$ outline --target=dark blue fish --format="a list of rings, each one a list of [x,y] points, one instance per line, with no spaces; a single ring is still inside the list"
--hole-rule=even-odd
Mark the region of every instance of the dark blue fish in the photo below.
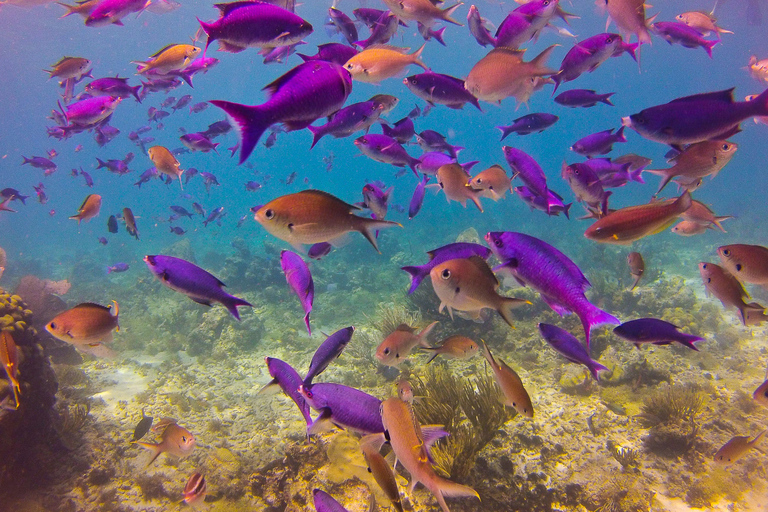
[[[618,336],[633,343],[638,349],[642,343],[651,343],[657,345],[666,345],[677,342],[691,349],[698,351],[698,348],[693,343],[704,340],[704,338],[680,332],[678,327],[668,322],[654,318],[642,318],[623,323],[612,331]]]
[[[178,235],[182,235],[186,233],[186,230],[178,226],[174,226],[176,227],[170,227],[170,232],[175,234]]]
[[[111,215],[109,218],[107,223],[108,231],[113,234],[118,232],[118,225],[117,220],[115,215]]]
[[[129,265],[125,263],[117,263],[115,264],[107,267],[107,274],[113,273],[114,272],[119,273],[127,271],[129,269]]]
[[[318,348],[312,358],[308,372],[303,381],[305,386],[310,386],[314,378],[322,373],[333,360],[339,357],[351,339],[355,329],[353,325],[339,330],[326,338]]]
[[[514,120],[512,125],[506,126],[500,126],[496,127],[502,132],[501,140],[503,140],[512,133],[516,133],[519,135],[525,135],[537,132],[541,132],[556,123],[559,118],[553,114],[545,113],[532,113]]]
[[[168,207],[174,212],[181,216],[185,216],[186,217],[191,218],[193,214],[184,208],[180,206],[174,205]]]
[[[326,242],[320,242],[312,245],[308,251],[308,257],[318,260],[330,253],[333,247],[330,243]]]
[[[586,366],[594,378],[599,382],[599,371],[604,370],[608,370],[608,368],[593,360],[580,341],[567,331],[551,324],[539,323],[538,326],[540,334],[548,344],[569,361]]]
[[[610,97],[616,93],[597,94],[594,90],[580,89],[574,89],[562,93],[554,98],[555,102],[564,106],[573,107],[590,107],[595,106],[598,102],[613,106],[613,104],[610,100]]]

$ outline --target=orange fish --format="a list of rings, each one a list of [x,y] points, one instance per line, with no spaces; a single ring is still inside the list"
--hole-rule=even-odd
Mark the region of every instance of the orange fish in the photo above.
[[[191,454],[194,449],[196,441],[194,436],[186,429],[172,422],[162,431],[160,443],[151,443],[139,442],[135,443],[152,452],[152,456],[147,466],[151,465],[161,453],[166,452],[179,458],[183,458]]]
[[[507,191],[511,190],[511,180],[507,175],[505,170],[499,165],[495,164],[473,177],[469,183],[471,187],[481,191],[481,196],[490,198],[496,201],[504,197]]]
[[[703,262],[699,262],[699,269],[703,282],[707,294],[711,294],[721,301],[724,307],[735,307],[739,312],[742,323],[746,325],[748,311],[764,312],[766,308],[754,302],[750,303],[745,303],[744,299],[749,297],[742,285],[736,278],[721,267],[713,263]]]
[[[416,335],[414,329],[404,324],[399,325],[396,330],[387,336],[377,348],[375,356],[381,363],[387,366],[397,366],[402,363],[416,346],[428,347],[427,339],[426,339],[438,322],[434,321],[429,325]]]
[[[749,436],[736,436],[731,439],[721,448],[717,452],[714,457],[715,462],[722,465],[726,465],[735,462],[744,455],[759,442],[768,430],[764,430],[753,439],[751,441]]]
[[[637,285],[642,277],[644,273],[645,266],[643,256],[638,252],[632,252],[628,254],[627,261],[629,267],[631,276],[635,278],[635,280],[630,290],[633,290]]]
[[[126,229],[130,235],[135,237],[139,241],[139,235],[134,215],[131,209],[126,206],[123,210],[123,219],[126,225]]]
[[[71,344],[79,350],[99,356],[110,356],[112,352],[101,344],[112,341],[113,337],[112,331],[119,328],[118,322],[119,308],[117,302],[113,300],[114,308],[114,313],[111,306],[104,306],[92,303],[82,303],[69,310],[63,312],[58,315],[45,326],[46,330],[57,339]]]
[[[78,225],[82,221],[88,221],[99,214],[102,203],[102,197],[97,194],[90,194],[85,199],[79,208],[77,214],[68,218],[78,220]]]
[[[597,6],[607,10],[609,17],[606,27],[606,30],[612,20],[617,26],[621,35],[628,41],[631,34],[636,35],[640,44],[651,44],[651,39],[648,27],[655,17],[655,16],[646,21],[645,0],[596,0]]]
[[[517,373],[502,360],[495,360],[485,342],[481,339],[484,356],[493,370],[495,379],[502,391],[505,397],[504,404],[512,407],[520,414],[529,418],[533,418],[534,412],[530,397]]]
[[[300,251],[304,252],[302,245],[324,242],[338,242],[341,237],[351,231],[360,232],[378,252],[378,247],[374,232],[379,229],[402,225],[396,222],[359,217],[352,214],[358,207],[346,203],[328,193],[318,190],[307,190],[301,192],[285,195],[277,198],[256,210],[254,217],[269,233],[291,244]]]
[[[431,27],[435,21],[442,20],[457,25],[462,26],[462,24],[451,18],[452,13],[462,5],[460,2],[452,6],[442,10],[435,5],[439,2],[433,2],[430,0],[382,0],[396,17],[404,21],[416,20],[427,27]]]
[[[459,335],[455,335],[447,338],[441,342],[440,346],[434,347],[424,347],[421,349],[432,352],[431,357],[427,360],[425,364],[429,363],[441,354],[450,359],[468,359],[474,356],[478,352],[479,348],[475,341],[467,337]]]
[[[687,220],[683,220],[677,224],[670,230],[674,233],[681,236],[692,236],[702,234],[712,227],[710,226]]]
[[[768,289],[768,248],[756,245],[740,244],[733,244],[719,247],[717,251],[719,257],[724,268],[743,283],[756,284]]]
[[[707,228],[712,228],[713,224],[715,226],[723,232],[725,232],[720,222],[734,217],[732,216],[716,216],[712,210],[699,201],[693,199],[691,207],[682,214],[681,217],[684,221],[688,221],[703,225]]]
[[[445,194],[449,202],[452,200],[459,202],[465,207],[468,199],[472,201],[482,213],[484,211],[480,201],[481,191],[475,189],[469,185],[470,177],[461,165],[453,163],[440,166],[437,171],[437,178],[438,184]]]
[[[192,45],[184,44],[170,44],[154,54],[146,61],[133,61],[131,62],[140,66],[136,74],[144,74],[151,71],[161,75],[170,73],[170,72],[183,70],[199,55],[201,49]]]
[[[18,371],[19,359],[18,348],[10,332],[3,330],[0,334],[0,363],[3,367],[13,388],[15,404],[17,410],[20,404],[19,396],[21,393],[20,384],[18,380]]]
[[[768,407],[768,378],[757,388],[753,394],[753,399],[764,407]]]
[[[710,140],[692,144],[686,148],[679,154],[669,160],[673,167],[665,169],[646,169],[646,171],[662,176],[662,180],[656,194],[660,192],[673,178],[681,178],[686,182],[693,182],[708,176],[715,176],[733,157],[738,148],[737,144],[723,140]]]
[[[691,206],[692,201],[690,193],[686,191],[679,198],[653,202],[647,204],[628,207],[617,210],[598,220],[586,230],[585,237],[598,242],[616,244],[627,244],[645,237],[666,230],[683,213]]]
[[[385,79],[393,77],[399,74],[409,65],[414,64],[428,70],[427,66],[419,59],[425,45],[411,54],[407,53],[408,49],[385,45],[372,45],[351,58],[344,64],[344,68],[350,73],[355,80],[368,83],[378,83]]]
[[[180,185],[183,191],[183,185],[181,179],[182,174],[184,170],[180,168],[180,163],[166,147],[160,146],[153,146],[148,149],[147,152],[150,159],[154,164],[157,171],[179,179]]]
[[[515,50],[501,47],[492,50],[471,69],[465,82],[465,88],[477,98],[489,102],[499,102],[503,99],[512,96],[521,101],[521,95],[532,93],[531,84],[525,82],[535,78],[554,74],[558,71],[546,67],[546,61],[556,45],[553,45],[544,50],[530,62],[523,62],[524,50]]]
[[[468,259],[453,259],[436,266],[431,270],[430,275],[434,291],[441,300],[439,311],[447,307],[449,313],[453,319],[453,309],[469,313],[473,318],[480,318],[481,311],[485,308],[495,309],[510,326],[512,326],[512,309],[524,304],[531,304],[527,300],[500,296],[496,291],[500,284],[487,264],[481,257],[474,256]]]
[[[79,80],[88,72],[91,66],[91,61],[85,58],[75,57],[64,57],[50,67],[53,69],[43,71],[50,73],[50,78],[58,77],[62,80],[66,80],[72,78]]]

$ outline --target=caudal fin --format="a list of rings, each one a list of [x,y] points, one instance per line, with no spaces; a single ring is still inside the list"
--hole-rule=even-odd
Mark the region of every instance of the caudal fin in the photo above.
[[[510,327],[514,327],[513,323],[512,310],[525,304],[532,304],[528,300],[516,298],[501,298],[503,299],[497,310],[499,314]]]
[[[594,379],[599,382],[600,380],[599,375],[599,371],[608,371],[609,369],[596,361],[592,361],[591,363],[587,365],[588,368]]]
[[[464,25],[455,20],[451,17],[455,10],[459,8],[459,7],[464,4],[460,2],[456,4],[441,11],[441,17],[444,21],[460,26]]]
[[[580,316],[585,333],[587,351],[589,352],[590,342],[590,334],[592,328],[607,324],[620,324],[621,322],[614,316],[594,306],[593,305],[586,315]]]
[[[240,147],[241,145],[239,164],[242,164],[250,155],[261,137],[266,130],[272,123],[266,117],[259,106],[251,106],[220,100],[213,100],[209,102],[224,111],[230,120],[232,125],[236,127],[240,140]]]
[[[222,305],[224,305],[235,318],[239,321],[240,319],[239,313],[236,306],[243,306],[254,307],[250,303],[244,300],[234,296],[229,296],[221,300]]]
[[[409,295],[413,293],[418,287],[424,278],[428,275],[428,271],[425,271],[422,267],[416,266],[406,266],[400,268],[407,272],[411,277],[411,285],[408,292]]]
[[[438,503],[443,511],[450,511],[445,501],[445,497],[475,497],[480,500],[479,494],[473,488],[447,480],[435,475],[427,482],[422,482],[434,495]]]
[[[369,241],[376,251],[380,253],[375,236],[375,231],[382,229],[396,226],[403,227],[400,223],[390,221],[373,219],[361,217],[354,217],[360,219],[355,223],[357,224],[354,229],[362,234]]]
[[[758,115],[763,116],[768,115],[768,88],[766,90],[749,103],[756,104],[756,111],[754,115]]]
[[[140,442],[134,443],[150,451],[152,454],[151,458],[145,467],[149,467],[157,458],[162,452],[160,444]]]

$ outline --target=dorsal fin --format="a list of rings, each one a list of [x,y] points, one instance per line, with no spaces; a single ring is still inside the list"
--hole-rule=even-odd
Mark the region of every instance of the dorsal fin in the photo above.
[[[705,100],[714,101],[721,101],[729,103],[733,103],[733,94],[734,88],[724,90],[693,95],[680,98],[671,101],[670,103],[677,103],[681,102]]]
[[[392,51],[403,54],[407,54],[410,50],[410,47],[397,47],[392,45],[382,44],[377,44],[366,47],[364,51],[369,50],[387,50]]]
[[[254,5],[266,4],[267,3],[254,0],[243,0],[234,2],[217,4],[213,5],[220,11],[220,16],[222,17],[226,16],[235,10],[239,8]]]
[[[354,210],[360,210],[360,207],[355,206],[347,203],[343,201],[337,197],[327,192],[320,190],[310,189],[300,192],[301,194],[312,195],[325,198],[333,201],[339,204],[346,206],[350,212]]]
[[[495,288],[500,284],[498,280],[484,259],[476,255],[474,255],[467,259],[482,273],[482,274],[493,282]]]
[[[307,66],[320,66],[324,64],[314,61],[308,61],[292,69],[279,77],[272,82],[263,87],[263,90],[268,92],[269,97],[273,96],[284,85]]]
[[[401,324],[396,327],[395,331],[407,332],[411,333],[415,332],[415,329],[411,327],[406,324]]]

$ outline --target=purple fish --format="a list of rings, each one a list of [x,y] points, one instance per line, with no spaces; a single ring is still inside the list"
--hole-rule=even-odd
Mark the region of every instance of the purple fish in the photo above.
[[[130,86],[127,82],[129,78],[121,78],[117,77],[107,77],[94,80],[85,86],[85,91],[93,96],[102,96],[102,95],[114,97],[124,98],[134,97],[136,101],[141,102],[139,94],[141,87],[140,85],[134,86]]]
[[[170,232],[180,236],[186,233],[186,230],[178,226],[172,227],[174,226],[169,226],[170,230]]]
[[[332,249],[332,245],[327,242],[321,242],[312,245],[308,251],[308,257],[314,259],[319,260],[330,253]]]
[[[416,165],[420,162],[415,158],[411,157],[406,151],[401,144],[397,142],[394,138],[381,134],[369,134],[355,139],[354,144],[360,149],[363,154],[376,161],[393,165],[399,167],[404,167],[407,165],[417,176]]]
[[[527,186],[518,186],[513,189],[517,194],[531,209],[535,209],[546,212],[551,216],[557,216],[560,212],[564,213],[565,217],[569,219],[569,209],[573,203],[564,204],[561,196],[549,189],[547,199],[532,192]]]
[[[381,220],[385,218],[387,212],[389,199],[394,187],[383,190],[377,185],[372,183],[368,183],[363,188],[362,192],[364,199],[363,206],[371,211],[373,218]]]
[[[591,328],[608,323],[618,324],[619,320],[590,303],[584,293],[591,285],[576,264],[557,249],[541,240],[521,233],[511,232],[489,232],[484,238],[502,264],[494,270],[501,270],[510,274],[520,283],[531,287],[540,293],[541,298],[556,312],[561,315],[573,312],[580,318],[585,332],[587,351],[589,350]]]
[[[51,170],[55,171],[57,169],[57,165],[52,161],[46,158],[42,157],[36,156],[29,158],[22,156],[23,160],[22,165],[28,164],[33,167],[47,171]]]
[[[360,130],[368,130],[372,124],[377,121],[383,109],[382,105],[372,101],[356,103],[343,108],[334,114],[326,124],[317,127],[313,126],[308,126],[308,130],[313,134],[313,140],[310,148],[311,150],[324,135],[331,135],[337,138],[346,137]]]
[[[435,151],[431,151],[422,154],[418,159],[419,163],[416,165],[416,169],[424,174],[436,175],[438,170],[441,166],[453,163],[456,163],[456,159],[444,153]]]
[[[446,153],[455,159],[459,151],[464,148],[460,146],[453,146],[449,144],[444,136],[433,130],[424,130],[416,136],[416,140],[420,147],[425,151],[441,151]]]
[[[85,21],[85,25],[91,27],[97,27],[106,26],[112,24],[123,26],[121,19],[131,13],[142,11],[148,4],[147,0],[102,0],[95,7]]]
[[[96,142],[99,147],[103,147],[120,134],[120,130],[107,124],[101,124],[95,127],[94,134],[94,138]]]
[[[358,50],[352,47],[338,43],[327,43],[318,46],[318,51],[316,55],[310,56],[298,53],[296,54],[305,61],[324,61],[334,63],[340,66],[342,66],[350,59],[358,53]]]
[[[173,111],[176,112],[175,111],[185,107],[190,104],[192,100],[192,96],[188,94],[179,98],[179,99],[176,103],[172,108]]]
[[[272,48],[264,48],[258,53],[264,56],[263,63],[265,64],[278,63],[282,63],[291,55],[295,52],[298,45],[307,44],[302,41],[294,44]]]
[[[340,10],[332,6],[329,10],[330,21],[337,31],[342,34],[350,45],[354,45],[357,40],[358,42],[358,33],[354,22],[344,13]]]
[[[212,150],[218,154],[217,147],[220,143],[214,143],[204,135],[201,133],[191,133],[180,136],[180,140],[184,146],[188,148],[192,151],[197,151],[206,153]]]
[[[371,30],[373,29],[381,17],[389,11],[385,10],[362,7],[361,8],[357,8],[352,11],[356,19],[366,25]],[[407,26],[404,23],[403,26]]]
[[[251,192],[259,190],[262,186],[261,184],[255,181],[250,181],[246,182],[245,187],[246,191],[250,191]]]
[[[468,102],[475,106],[478,110],[482,110],[477,99],[464,87],[464,80],[459,79],[448,75],[430,72],[426,72],[407,77],[402,81],[414,94],[431,104],[441,104],[453,109],[461,109]]]
[[[389,11],[385,11],[371,28],[371,33],[368,39],[354,42],[354,44],[364,49],[377,44],[386,44],[395,34],[397,32],[399,20],[396,16]]]
[[[197,303],[209,306],[214,302],[218,302],[225,306],[236,319],[241,320],[236,306],[252,306],[249,302],[229,294],[223,290],[224,284],[214,276],[201,268],[183,259],[162,255],[147,255],[143,259],[152,273],[163,284],[173,290],[184,294]]]
[[[380,433],[384,432],[380,411],[381,400],[360,390],[340,384],[328,383],[317,383],[310,386],[299,385],[299,391],[308,405],[321,414],[307,428],[308,435],[321,432],[328,427],[329,423],[367,434]]]
[[[429,175],[423,174],[422,180],[417,184],[409,204],[408,215],[409,219],[413,219],[419,212],[422,206],[426,190],[426,186],[430,179]]]
[[[506,137],[512,133],[516,133],[520,135],[525,135],[537,132],[541,132],[558,121],[559,117],[555,115],[547,113],[532,113],[514,120],[512,125],[506,126],[501,126],[497,127],[502,133],[502,142]]]
[[[284,250],[281,253],[281,266],[286,278],[287,283],[298,297],[305,313],[304,322],[311,337],[310,318],[314,297],[314,283],[309,268],[300,256],[290,251]]]
[[[651,343],[657,345],[665,345],[677,342],[691,349],[698,351],[694,343],[705,339],[698,336],[682,333],[678,330],[679,328],[673,324],[656,318],[642,318],[623,323],[612,331],[618,336],[633,343],[638,349],[642,343]]]
[[[588,38],[575,44],[566,55],[561,64],[559,72],[551,77],[555,83],[555,92],[561,83],[572,81],[585,72],[592,72],[601,64],[610,58],[620,56],[626,51],[636,60],[635,50],[639,47],[639,43],[625,43],[619,34],[603,33]]]
[[[490,45],[494,47],[498,46],[496,40],[491,34],[487,27],[488,20],[482,18],[476,6],[472,5],[469,10],[467,18],[467,22],[470,32],[477,42],[482,46]]]
[[[676,99],[668,103],[645,109],[638,113],[622,118],[622,124],[636,131],[643,137],[650,140],[674,146],[679,150],[681,145],[716,139],[726,139],[739,131],[739,124],[746,119],[757,116],[768,116],[768,89],[751,101],[733,102],[733,89],[715,92],[699,94]]]
[[[608,368],[593,360],[578,339],[574,337],[571,333],[559,327],[550,324],[540,323],[538,325],[540,334],[549,345],[568,360],[572,362],[586,366],[596,381],[599,381],[599,371],[608,370]]]
[[[351,339],[355,329],[353,325],[339,330],[326,338],[321,344],[315,352],[311,361],[309,369],[303,381],[304,386],[311,386],[313,379],[324,371],[332,361],[339,357]]]
[[[408,144],[415,134],[415,129],[414,124],[411,118],[405,117],[395,122],[392,127],[382,123],[382,133],[393,138],[402,144]]]
[[[98,242],[102,245],[106,245],[108,244],[108,240],[104,237],[98,237]]]
[[[313,489],[313,500],[316,512],[348,512],[348,510],[340,504],[328,493],[319,489]]]
[[[514,173],[513,178],[519,177],[532,192],[542,197],[548,197],[548,190],[545,173],[539,164],[532,157],[521,150],[507,146],[503,146],[503,152],[508,164]]]
[[[190,106],[189,112],[192,113],[199,113],[203,111],[207,108],[209,104],[206,102],[200,102]]]
[[[583,202],[603,214],[607,213],[607,202],[611,192],[606,192],[603,187],[599,177],[595,171],[589,166],[583,163],[576,163],[569,165],[563,163],[562,170],[562,177],[567,181],[578,201]]]
[[[39,183],[37,186],[33,186],[40,204],[44,204],[48,202],[48,198],[44,190],[44,186],[43,183]]]
[[[411,284],[408,294],[412,294],[416,290],[423,279],[429,276],[432,269],[443,262],[454,259],[469,258],[473,256],[478,256],[486,260],[491,254],[491,250],[484,246],[478,244],[466,242],[458,242],[443,246],[428,252],[430,259],[426,264],[419,266],[406,266],[400,268],[411,275]]]
[[[296,370],[288,364],[279,359],[268,357],[264,357],[269,373],[273,378],[261,391],[277,384],[287,396],[293,400],[302,414],[308,427],[312,422],[310,408],[298,390],[302,383],[302,379]]]
[[[204,132],[199,132],[210,139],[213,139],[217,137],[225,134],[230,132],[232,128],[232,124],[230,124],[229,120],[225,119],[210,124]]]
[[[614,128],[589,135],[579,140],[570,147],[571,150],[578,154],[586,156],[590,158],[595,155],[604,154],[611,152],[614,143],[623,142],[627,141],[623,134],[624,125],[614,134]]]
[[[707,53],[710,58],[712,58],[712,49],[720,40],[706,40],[699,31],[682,22],[656,22],[649,27],[658,35],[664,39],[670,44],[677,43],[687,48],[691,48],[702,47]]]
[[[181,78],[183,80],[191,87],[193,87],[192,79],[194,75],[202,72],[204,75],[209,70],[220,62],[219,59],[201,56],[183,69],[170,72],[169,75]]]
[[[632,162],[621,164],[612,163],[610,159],[606,158],[588,159],[584,164],[593,169],[599,178],[601,183],[604,188],[617,188],[623,186],[629,182],[634,181],[640,183],[645,183],[642,177],[644,166],[631,171]]]
[[[108,118],[114,111],[122,99],[109,96],[99,96],[81,100],[67,106],[65,116],[69,125],[73,125],[79,127],[92,126]]]
[[[289,131],[305,128],[317,119],[329,115],[342,107],[352,89],[351,75],[339,65],[320,61],[318,62],[306,62],[298,66],[265,87],[270,93],[270,99],[262,105],[250,106],[218,100],[211,101],[212,104],[224,110],[227,114],[240,129],[241,152],[240,157],[241,164],[248,158],[264,131],[271,125],[282,122]]]
[[[420,34],[426,42],[433,38],[437,41],[442,45],[447,46],[444,40],[443,35],[447,27],[443,27],[437,30],[433,30],[430,25],[426,25],[420,22],[417,22],[417,27]]]
[[[109,171],[115,174],[121,175],[131,172],[124,160],[114,159],[110,159],[105,162],[97,157],[97,162],[98,164],[97,169],[105,168]]]
[[[530,2],[519,6],[506,17],[499,26],[495,35],[496,47],[517,48],[539,34],[559,8],[559,0],[534,0]]]
[[[107,274],[114,272],[118,273],[127,271],[129,269],[129,265],[125,263],[117,263],[115,264],[107,267]]]
[[[218,40],[220,45],[220,50],[233,53],[240,52],[250,47],[258,48],[265,47],[286,46],[299,42],[313,31],[312,25],[292,12],[277,6],[260,2],[241,1],[215,5],[220,11],[220,18],[212,22],[208,23],[198,20],[207,37],[204,57],[211,42]]]
[[[598,102],[613,106],[613,104],[610,100],[610,97],[616,93],[597,94],[594,90],[580,89],[574,89],[562,93],[554,98],[555,102],[564,106],[576,108],[577,107],[590,107],[595,106]]]
[[[22,195],[19,191],[13,188],[5,188],[0,191],[0,196],[4,199],[8,199],[17,200],[21,201],[24,206],[26,200],[29,196]]]

